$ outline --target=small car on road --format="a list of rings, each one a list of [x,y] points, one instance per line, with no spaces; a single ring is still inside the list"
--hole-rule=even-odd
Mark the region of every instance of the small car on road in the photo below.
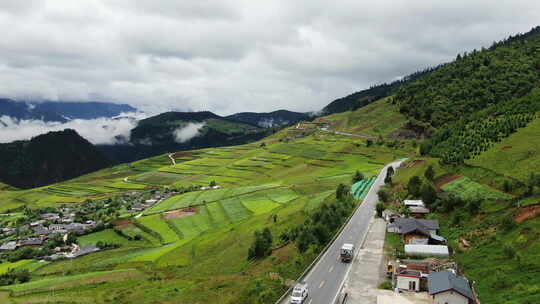
[[[299,283],[294,287],[291,295],[291,299],[290,303],[293,304],[303,304],[307,298],[308,296],[308,292],[307,283]]]
[[[340,257],[342,262],[346,262],[347,263],[351,262],[354,256],[354,252],[355,248],[353,244],[345,243],[342,247],[340,251]]]

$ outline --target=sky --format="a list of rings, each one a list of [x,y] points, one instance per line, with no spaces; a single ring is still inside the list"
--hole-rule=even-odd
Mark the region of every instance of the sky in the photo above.
[[[296,111],[317,111],[335,99],[378,83],[394,80],[418,70],[452,60],[457,54],[486,46],[509,35],[527,31],[540,22],[540,2],[527,0],[463,0],[445,1],[423,0],[353,0],[339,1],[300,0],[270,1],[234,0],[209,1],[127,0],[1,0],[0,5],[0,26],[3,30],[0,42],[0,96],[23,100],[108,101],[130,104],[151,114],[169,110],[209,110],[221,115],[247,111],[270,111],[284,108]]]

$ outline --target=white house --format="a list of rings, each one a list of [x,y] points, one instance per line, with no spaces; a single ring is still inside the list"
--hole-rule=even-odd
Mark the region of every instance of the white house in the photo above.
[[[428,292],[433,301],[434,304],[470,304],[475,303],[474,295],[468,281],[465,278],[457,276],[453,273],[449,271],[440,271],[428,275]]]
[[[420,271],[410,270],[403,270],[395,275],[396,281],[396,288],[400,290],[414,291],[416,292],[420,291],[420,283],[422,275]]]

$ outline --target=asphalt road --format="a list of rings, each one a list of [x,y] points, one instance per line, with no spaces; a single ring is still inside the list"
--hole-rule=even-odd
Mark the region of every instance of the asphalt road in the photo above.
[[[353,243],[356,249],[355,254],[357,254],[363,240],[367,234],[371,220],[374,216],[376,203],[378,202],[377,192],[383,184],[388,166],[398,167],[401,161],[397,161],[389,164],[382,169],[363,202],[358,208],[340,234],[330,246],[318,262],[305,277],[304,280],[308,285],[309,296],[305,302],[307,304],[334,304],[343,283],[346,278],[352,263],[342,263],[339,258],[339,250],[344,243]],[[286,297],[281,303],[290,303],[290,298]]]

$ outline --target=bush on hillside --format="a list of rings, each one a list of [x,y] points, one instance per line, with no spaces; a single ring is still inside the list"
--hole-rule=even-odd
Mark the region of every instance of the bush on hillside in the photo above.
[[[358,182],[364,179],[364,175],[359,171],[357,170],[354,175],[352,179],[352,182],[353,184]]]
[[[433,167],[433,165],[429,165],[424,174],[425,178],[429,181],[433,181],[435,176],[435,171]]]
[[[383,189],[381,188],[377,193],[379,201],[384,202],[389,202],[390,200],[391,195],[389,191],[387,189]]]
[[[265,228],[261,231],[254,231],[254,238],[253,242],[251,246],[248,250],[248,260],[256,259],[258,258],[262,258],[271,254],[272,240],[272,234],[268,228]]]
[[[411,195],[415,196],[416,197],[420,196],[421,192],[422,180],[417,176],[412,176],[407,185],[407,189]]]

